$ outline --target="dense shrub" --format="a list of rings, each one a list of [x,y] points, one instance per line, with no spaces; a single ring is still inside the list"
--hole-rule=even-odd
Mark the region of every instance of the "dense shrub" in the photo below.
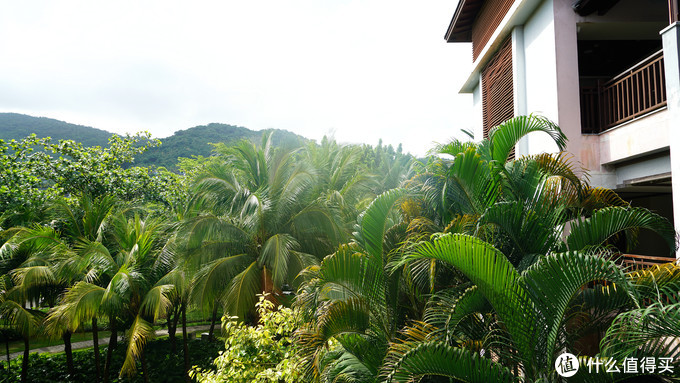
[[[93,348],[73,351],[73,355],[76,372],[74,376],[69,376],[66,371],[66,365],[65,354],[31,354],[27,381],[36,383],[73,382],[94,382],[96,377],[94,363]],[[149,377],[149,382],[184,382],[183,367],[183,357],[180,344],[176,353],[170,353],[170,343],[168,339],[161,339],[149,343],[145,348]],[[209,366],[223,347],[223,342],[211,342],[195,339],[188,342],[191,365],[204,368]],[[135,383],[144,381],[141,371],[141,366],[137,366],[139,373],[131,379],[119,379],[118,374],[125,358],[125,344],[121,342],[114,352],[111,371],[110,382],[124,382]],[[0,373],[0,383],[20,381],[21,357],[11,361],[10,374],[7,373],[6,361],[2,363]],[[103,356],[106,351],[106,346],[99,346]]]
[[[292,383],[301,382],[299,372],[297,368],[298,360],[297,353],[298,349],[291,339],[298,325],[295,314],[292,309],[280,306],[275,310],[274,304],[261,295],[259,301],[256,305],[260,322],[258,326],[250,326],[238,321],[234,318],[225,316],[223,320],[223,333],[226,339],[225,348],[215,360],[213,370],[197,366],[189,373],[200,382],[207,383],[229,382],[233,383],[278,382]]]

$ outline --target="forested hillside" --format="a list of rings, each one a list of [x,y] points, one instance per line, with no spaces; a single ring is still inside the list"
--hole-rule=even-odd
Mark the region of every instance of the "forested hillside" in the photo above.
[[[81,143],[85,146],[102,146],[107,145],[108,139],[112,133],[103,130],[85,126],[73,124],[58,120],[44,117],[36,117],[15,113],[0,113],[0,139],[6,140],[13,139],[21,139],[33,133],[40,137],[51,137],[55,142],[62,139],[71,139]]]
[[[245,139],[255,142],[260,139],[262,132],[248,129],[244,127],[217,123],[213,123],[206,125],[198,126],[176,132],[171,136],[161,139],[163,145],[150,149],[136,158],[135,163],[142,166],[161,166],[174,170],[178,157],[209,156],[212,150],[210,143],[218,143],[223,142],[229,144]],[[41,138],[51,137],[54,142],[64,139],[68,139],[80,142],[86,147],[93,146],[107,146],[112,133],[100,129],[79,125],[44,117],[36,117],[14,113],[0,113],[0,139],[6,140],[23,138],[33,133]],[[273,129],[272,142],[275,146],[296,147],[303,145],[308,140],[288,131]]]
[[[177,157],[209,156],[213,148],[210,144],[223,142],[228,144],[235,143],[243,139],[247,139],[252,142],[259,142],[263,132],[251,130],[243,127],[216,123],[199,126],[175,132],[172,136],[161,139],[162,145],[148,150],[136,159],[136,164],[143,166],[155,165],[173,169],[177,162]],[[295,147],[303,145],[307,140],[303,137],[287,131],[275,129],[271,139],[274,146]]]

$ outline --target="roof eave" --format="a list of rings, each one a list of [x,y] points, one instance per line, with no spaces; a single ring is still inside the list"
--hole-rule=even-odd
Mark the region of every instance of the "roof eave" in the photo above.
[[[476,0],[460,0],[455,11],[446,33],[444,37],[447,42],[472,42],[471,35],[473,21],[480,9],[484,1]]]

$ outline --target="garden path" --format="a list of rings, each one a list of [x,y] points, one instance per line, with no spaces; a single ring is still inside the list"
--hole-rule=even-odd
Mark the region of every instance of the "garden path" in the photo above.
[[[32,349],[29,351],[32,353],[56,353],[64,351],[64,344]],[[94,346],[94,342],[91,340],[72,343],[72,350],[92,347]],[[202,325],[198,326],[193,326],[187,327],[187,333],[191,334],[200,331],[208,330],[211,325]],[[168,329],[161,329],[156,331],[156,337],[168,335]],[[109,337],[99,340],[99,346],[103,346],[109,343]],[[23,351],[10,354],[10,358],[13,359],[19,356],[23,355]],[[179,337],[181,337],[181,328],[178,327]],[[119,341],[123,340],[123,336],[119,336]]]

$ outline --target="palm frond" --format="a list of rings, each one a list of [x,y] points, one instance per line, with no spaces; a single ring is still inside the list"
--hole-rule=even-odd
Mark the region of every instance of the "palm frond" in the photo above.
[[[451,347],[441,342],[425,342],[411,348],[404,354],[398,357],[394,356],[386,365],[381,375],[384,382],[412,382],[418,378],[429,375],[443,376],[467,382],[520,382],[509,370],[498,363],[487,358],[481,357],[475,353],[465,349]]]
[[[203,266],[194,276],[191,285],[190,301],[194,303],[206,313],[211,312],[214,304],[224,293],[229,287],[230,283],[237,273],[247,265],[253,261],[252,257],[245,254],[239,254],[218,259]]]
[[[130,328],[127,333],[128,343],[124,362],[120,371],[120,377],[129,377],[134,375],[136,371],[136,362],[140,359],[146,344],[149,340],[153,339],[155,335],[155,331],[151,323],[145,320],[140,316],[136,316]]]
[[[565,149],[567,140],[566,136],[556,124],[544,117],[532,115],[526,116],[518,116],[510,119],[493,128],[489,134],[489,140],[491,147],[491,158],[488,160],[493,160],[502,163],[506,162],[510,154],[521,138],[532,132],[543,132],[548,134],[556,144],[560,151]]]
[[[223,299],[225,306],[225,310],[231,314],[243,319],[247,313],[251,311],[254,306],[256,298],[256,294],[262,292],[262,269],[258,266],[258,262],[254,261],[247,267],[233,278],[230,283],[228,291]]]
[[[655,303],[647,307],[629,311],[618,315],[607,332],[601,343],[601,353],[616,359],[622,360],[627,357],[634,356],[669,357],[674,361],[680,356],[680,342],[676,339],[680,338],[680,303],[668,305],[660,303]]]
[[[153,323],[158,319],[165,315],[167,309],[171,306],[171,302],[169,298],[169,295],[173,288],[173,285],[156,285],[144,294],[139,313],[146,318],[149,318],[150,322]]]
[[[7,299],[0,304],[0,317],[7,321],[12,328],[23,336],[28,337],[32,336],[39,331],[41,322],[44,315],[42,311],[24,308],[19,302]]]
[[[675,249],[675,231],[667,219],[646,209],[638,207],[630,207],[626,208],[614,206],[597,210],[590,218],[578,219],[572,224],[570,233],[566,241],[570,250],[583,250],[590,246],[598,246],[614,235],[625,230],[636,229],[649,229],[659,234],[668,245],[672,253]]]
[[[529,295],[537,310],[541,315],[536,317],[538,327],[544,329],[542,334],[536,334],[541,338],[545,338],[545,354],[538,357],[546,358],[541,364],[550,365],[550,361],[555,360],[555,346],[568,308],[573,298],[583,286],[590,282],[601,281],[609,281],[626,291],[633,302],[638,303],[638,297],[629,281],[621,269],[612,262],[599,257],[572,252],[571,253],[553,254],[543,257],[525,271],[521,278],[526,287]]]
[[[398,199],[405,195],[405,189],[392,189],[378,196],[369,206],[359,219],[360,230],[358,234],[355,234],[357,240],[364,248],[373,261],[380,265],[383,265],[383,244],[386,227],[386,223],[389,212]]]
[[[520,277],[519,273],[502,253],[489,244],[470,236],[459,234],[447,234],[438,238],[432,243],[423,243],[413,249],[413,253],[408,256],[414,258],[430,258],[439,259],[451,264],[469,278],[486,298],[506,326],[520,354],[526,360],[534,360],[535,350],[533,346],[538,331],[533,305],[523,285],[519,283]]]
[[[274,286],[279,287],[282,285],[288,273],[288,266],[291,255],[291,251],[296,250],[300,246],[295,238],[287,234],[279,233],[267,239],[263,246],[258,260],[260,264],[267,266],[268,270],[271,270]]]

